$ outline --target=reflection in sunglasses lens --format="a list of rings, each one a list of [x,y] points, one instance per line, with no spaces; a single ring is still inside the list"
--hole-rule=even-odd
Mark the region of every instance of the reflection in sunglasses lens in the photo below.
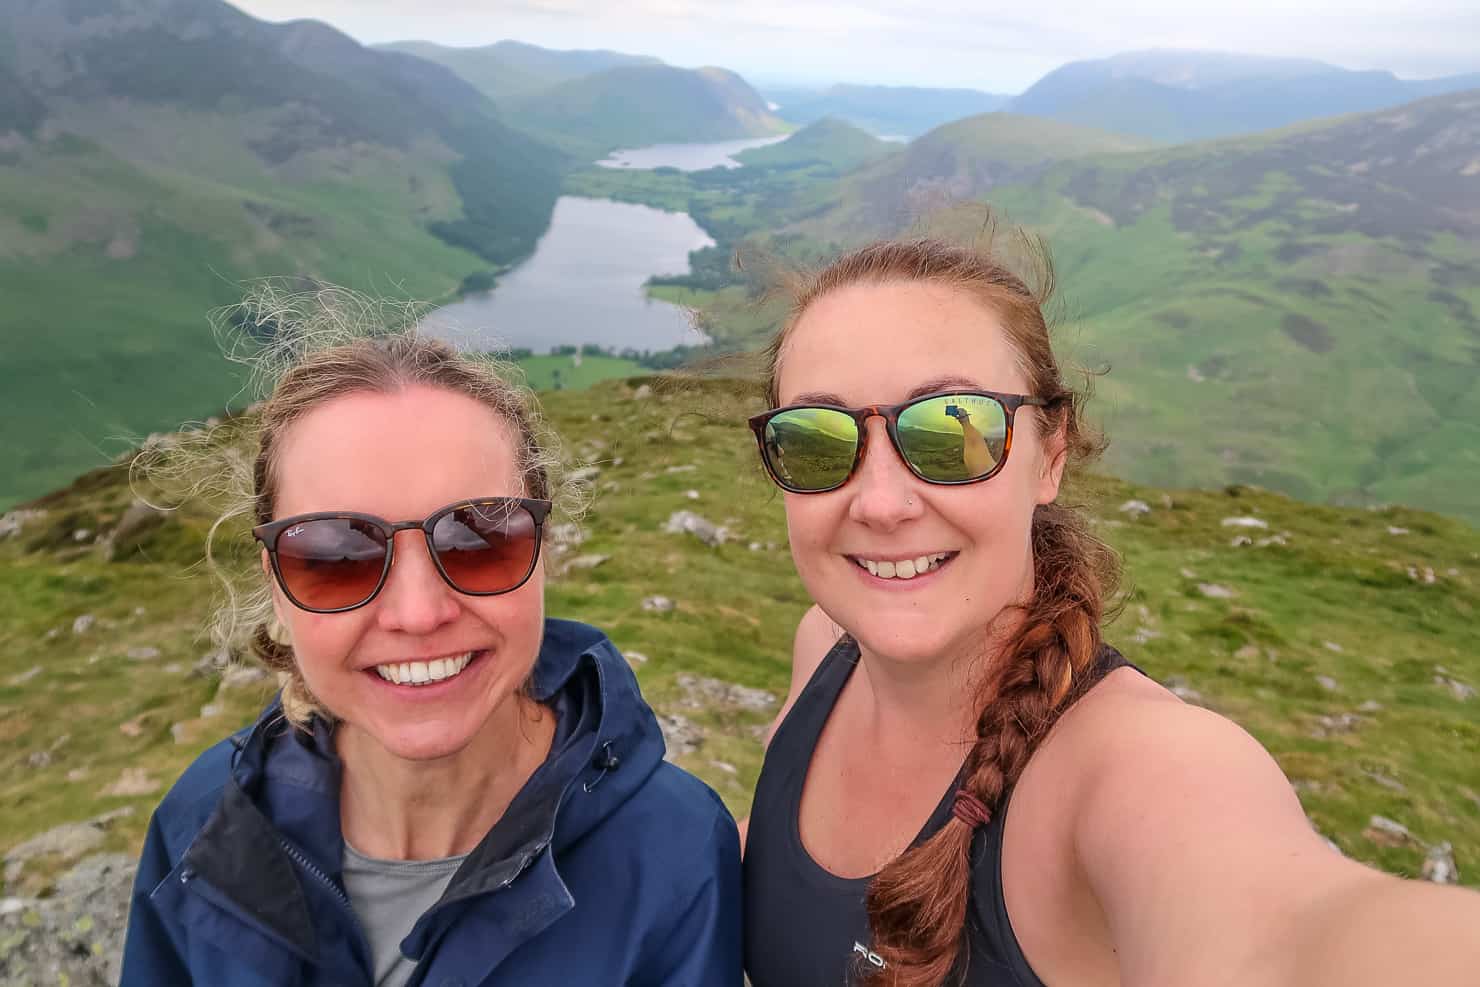
[[[852,468],[858,445],[857,425],[850,416],[834,410],[821,408],[806,408],[784,412],[770,419],[764,428],[763,440],[766,458],[775,475],[787,486],[798,490],[817,491],[837,486],[846,480]]]
[[[940,482],[958,482],[979,478],[991,472],[1002,459],[1007,429],[1005,409],[997,400],[980,394],[938,395],[913,405],[901,412],[898,423],[898,435],[901,448],[912,467],[925,479]]]
[[[432,533],[432,545],[442,568],[449,580],[460,590],[471,593],[492,593],[512,589],[527,577],[534,563],[537,547],[537,526],[529,511],[516,504],[481,502],[457,508],[436,519]]]
[[[383,533],[376,527],[354,519],[334,518],[301,522],[281,532],[276,545],[276,562],[284,587],[295,600],[310,608],[328,610],[349,607],[362,602],[373,593],[384,571],[387,548]]]

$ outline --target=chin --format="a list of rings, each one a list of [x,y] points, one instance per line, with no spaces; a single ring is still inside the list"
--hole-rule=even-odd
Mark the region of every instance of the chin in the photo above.
[[[453,733],[443,724],[428,724],[414,729],[394,729],[387,731],[376,731],[371,734],[382,748],[399,759],[409,761],[432,761],[454,756],[467,747],[472,738],[460,731]]]

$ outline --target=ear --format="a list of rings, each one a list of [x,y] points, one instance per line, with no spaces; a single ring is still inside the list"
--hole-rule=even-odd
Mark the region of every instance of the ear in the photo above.
[[[1043,439],[1041,467],[1038,480],[1037,503],[1041,505],[1052,503],[1058,495],[1067,461],[1067,441],[1064,427],[1061,425]]]
[[[279,626],[286,627],[285,612],[286,603],[272,567],[269,554],[265,548],[261,552],[261,566],[269,587],[273,609]]]

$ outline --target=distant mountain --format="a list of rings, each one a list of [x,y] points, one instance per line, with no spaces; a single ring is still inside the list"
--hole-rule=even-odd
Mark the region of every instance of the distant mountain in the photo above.
[[[849,122],[876,135],[914,137],[950,121],[1005,108],[1013,97],[976,90],[839,84],[823,90],[795,89],[768,89],[762,94],[778,105],[777,115],[790,122],[805,124],[830,116]]]
[[[204,322],[209,309],[240,297],[239,279],[269,275],[315,277],[424,298],[446,296],[468,275],[527,255],[548,223],[565,161],[557,152],[504,124],[480,92],[443,67],[404,54],[372,51],[318,21],[264,24],[217,0],[0,0],[0,297],[0,334],[8,348],[0,372],[10,426],[0,433],[0,504],[39,490],[106,454],[98,445],[111,437],[151,432],[222,407],[235,392],[231,370]]]
[[[406,41],[377,46],[382,49],[402,52],[436,62],[457,73],[500,106],[563,82],[619,67],[663,65],[662,61],[652,56],[631,55],[603,50],[554,50],[507,39],[488,46],[463,48],[445,46],[423,41]]]
[[[820,164],[840,173],[851,170],[871,161],[900,151],[903,145],[896,142],[884,141],[846,122],[831,118],[824,118],[808,125],[780,142],[740,152],[733,157],[744,165],[771,168],[792,168]]]
[[[1318,118],[1381,109],[1431,95],[1480,88],[1480,74],[1421,81],[1404,81],[1385,71],[1350,71],[1313,60],[1272,58],[1207,52],[1151,51],[1124,54],[1101,60],[1072,62],[1050,73],[1007,106],[1014,112],[1035,115],[1173,143],[1260,131]]]
[[[824,240],[843,240],[899,230],[943,203],[983,196],[998,185],[1031,181],[1057,162],[1098,152],[1128,151],[1150,146],[1148,141],[1045,119],[998,112],[974,116],[942,126],[907,144],[902,151],[851,173],[837,185],[833,206],[801,224],[805,231]]]
[[[1416,504],[1480,522],[1480,193],[1480,92],[1464,92],[1323,123],[1148,152],[1080,157],[1055,164],[1028,182],[993,187],[987,197],[997,207],[1050,236],[1063,290],[1060,309],[1081,362],[1113,368],[1100,387],[1100,408],[1111,424],[1110,468],[1141,480],[1184,487],[1252,482],[1316,502]],[[842,208],[809,224],[843,226],[860,213]],[[894,197],[908,197],[913,186],[897,171]]]
[[[682,69],[661,65],[617,68],[578,78],[528,96],[511,108],[508,118],[523,129],[556,143],[571,153],[601,154],[616,148],[673,142],[713,141],[784,133],[788,125],[769,111],[765,102],[741,76],[721,68]]]

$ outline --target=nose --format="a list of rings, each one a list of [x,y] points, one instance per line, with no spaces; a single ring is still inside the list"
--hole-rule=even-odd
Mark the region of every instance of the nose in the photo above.
[[[393,562],[385,584],[377,600],[377,621],[383,629],[415,634],[428,634],[455,619],[460,607],[454,590],[443,580],[433,561],[424,536],[419,530],[397,532]]]
[[[885,422],[881,417],[868,419],[865,425],[867,440],[864,454],[853,479],[844,489],[850,491],[849,516],[854,521],[887,531],[921,515],[923,508],[916,490],[918,481],[901,460],[890,440]]]

